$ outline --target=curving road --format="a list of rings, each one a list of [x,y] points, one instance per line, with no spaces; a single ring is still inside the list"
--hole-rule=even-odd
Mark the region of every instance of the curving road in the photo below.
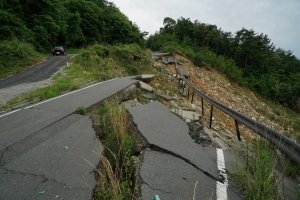
[[[16,75],[0,80],[0,105],[17,96],[43,86],[49,83],[49,78],[62,67],[66,65],[69,60],[74,56],[72,54],[67,56],[56,56],[54,57],[50,56],[45,59],[42,63],[37,64],[33,66],[29,69]]]
[[[66,65],[67,61],[73,56],[71,55],[66,55],[68,56],[63,56],[47,57],[45,61],[41,63],[37,64],[33,66],[28,70],[11,77],[4,79],[0,80],[0,89],[9,87],[25,83],[36,82],[42,81],[49,78],[57,71],[63,66]]]

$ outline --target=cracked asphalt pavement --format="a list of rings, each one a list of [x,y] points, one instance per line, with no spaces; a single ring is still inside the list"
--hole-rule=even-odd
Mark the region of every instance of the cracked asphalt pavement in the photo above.
[[[152,199],[157,193],[161,199],[193,199],[193,194],[198,199],[242,199],[241,193],[232,182],[224,179],[220,172],[219,165],[220,159],[215,148],[209,147],[203,147],[195,143],[189,135],[189,128],[187,124],[162,104],[154,101],[146,105],[128,108],[129,113],[130,113],[137,132],[141,135],[148,147],[142,153],[142,162],[140,170],[141,186],[141,191],[142,199]],[[235,158],[230,151],[224,151],[224,162],[227,170],[234,166]]]
[[[130,77],[124,77],[96,84],[25,108],[1,115],[0,118],[0,199],[6,200],[15,199],[29,200],[34,199],[92,199],[93,191],[96,184],[94,169],[98,165],[103,147],[101,143],[96,136],[90,117],[79,115],[74,113],[77,108],[82,106],[88,108],[126,89],[132,85],[138,82]]]

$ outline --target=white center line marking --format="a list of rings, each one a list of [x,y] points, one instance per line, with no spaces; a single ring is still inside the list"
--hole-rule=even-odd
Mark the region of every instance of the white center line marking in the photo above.
[[[80,91],[94,86],[99,85],[103,83],[104,83],[115,80],[116,79],[118,78],[113,78],[115,79],[111,79],[106,81],[101,82],[85,87],[68,93],[52,98],[35,104],[24,108],[23,109],[29,109],[36,106],[40,105],[53,100],[66,96]],[[4,114],[2,115],[0,115],[0,118],[14,113],[19,111],[22,110],[22,109],[18,109]]]
[[[217,167],[220,172],[224,178],[225,178],[224,183],[222,183],[218,181],[217,180],[216,191],[217,200],[226,200],[228,199],[227,194],[228,181],[226,172],[225,171],[225,164],[224,153],[222,149],[218,149],[218,148],[216,149],[217,155]]]

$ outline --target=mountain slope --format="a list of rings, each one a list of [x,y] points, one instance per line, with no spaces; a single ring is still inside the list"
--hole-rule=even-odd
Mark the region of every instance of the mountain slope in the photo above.
[[[16,0],[12,1],[5,0],[0,2],[0,41],[7,40],[14,38],[33,44],[37,49],[49,51],[54,45],[64,45],[68,47],[80,47],[96,43],[103,42],[111,44],[114,43],[131,43],[133,42],[142,43],[143,36],[136,25],[134,24],[113,4],[104,0],[61,0],[25,1]]]
[[[294,139],[299,141],[300,137],[299,132],[299,119],[294,113],[290,112],[283,107],[273,104],[264,100],[249,89],[240,86],[227,78],[225,74],[223,74],[212,68],[205,67],[199,68],[194,65],[190,60],[180,55],[176,55],[176,59],[182,63],[183,63],[181,67],[188,71],[191,76],[190,78],[193,83],[198,89],[219,102],[263,124]],[[215,119],[213,128],[217,130],[224,130],[227,132],[235,133],[235,127],[234,120],[216,109],[214,112],[214,117]],[[256,136],[256,134],[250,133],[250,130],[241,127],[242,137],[251,138]],[[168,65],[168,71],[170,75],[175,75],[175,67]],[[208,117],[209,109],[209,105],[205,103],[206,106],[205,111],[205,116]],[[200,99],[197,99],[196,102],[200,103]]]
[[[198,66],[211,66],[226,74],[231,79],[238,83],[246,86],[266,98],[280,104],[288,107],[296,111],[300,111],[300,62],[291,51],[286,51],[280,48],[274,46],[270,39],[267,35],[243,28],[235,33],[227,32],[216,26],[211,24],[202,23],[197,20],[193,22],[188,18],[180,18],[176,20],[166,17],[163,22],[164,24],[160,31],[149,37],[147,41],[147,46],[154,50],[159,50],[169,52],[177,52],[182,53],[192,59],[193,63]]]

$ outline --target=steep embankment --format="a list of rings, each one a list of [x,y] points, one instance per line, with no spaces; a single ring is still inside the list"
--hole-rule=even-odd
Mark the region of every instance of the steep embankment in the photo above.
[[[267,126],[275,130],[283,133],[294,139],[299,138],[299,133],[297,136],[297,131],[293,127],[295,118],[287,112],[286,113],[284,108],[277,106],[265,101],[248,89],[240,86],[227,79],[225,75],[213,69],[205,67],[201,68],[195,67],[190,60],[180,55],[176,55],[176,59],[182,63],[181,67],[188,71],[191,76],[190,78],[195,86],[206,94],[223,104]],[[221,130],[227,132],[235,133],[235,127],[234,120],[221,112],[215,109],[214,114],[214,123],[213,128],[219,131]],[[242,127],[242,137],[247,138],[256,136],[256,134],[250,134],[249,130]],[[170,75],[175,75],[175,69],[174,65],[168,65],[167,68]],[[209,109],[209,105],[205,103],[206,116],[208,116]],[[200,104],[199,98],[196,102]]]
[[[300,101],[300,62],[291,51],[286,51],[281,48],[275,47],[268,35],[243,28],[235,33],[225,31],[215,25],[204,23],[197,20],[193,22],[188,18],[182,17],[176,20],[166,17],[163,22],[164,26],[156,33],[148,38],[147,45],[150,49],[171,52],[179,52],[191,59],[196,66],[210,66],[226,74],[230,79],[251,89],[261,96],[274,102],[279,103],[295,111],[300,111],[299,103]]]

